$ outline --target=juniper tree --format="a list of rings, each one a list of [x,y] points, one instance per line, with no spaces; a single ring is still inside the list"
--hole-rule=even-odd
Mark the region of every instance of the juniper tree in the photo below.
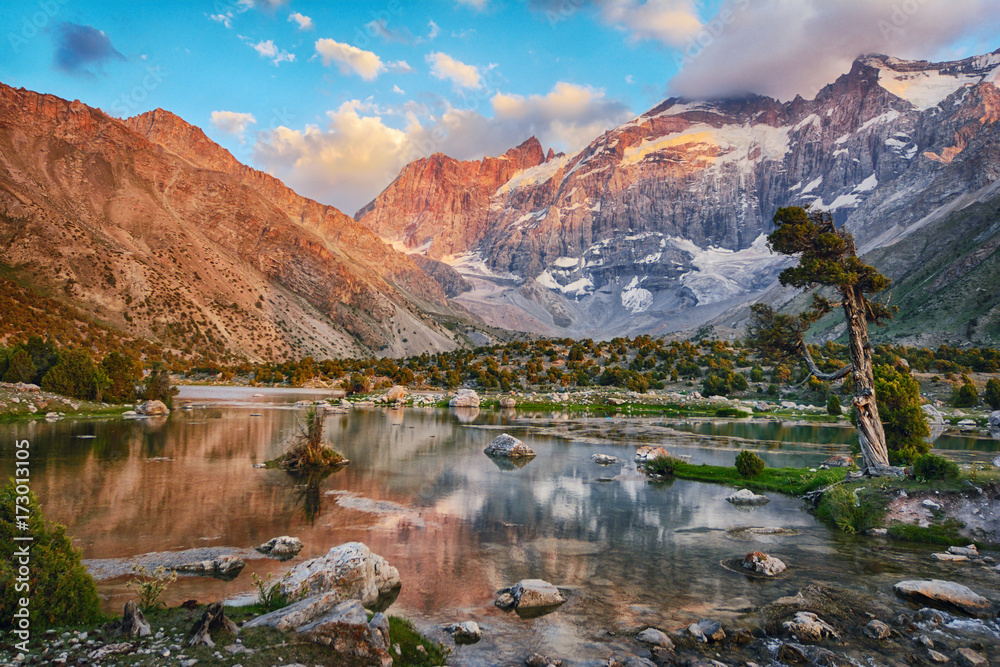
[[[812,377],[831,382],[851,374],[854,391],[853,405],[856,411],[860,445],[865,469],[869,474],[882,474],[889,464],[885,433],[879,415],[874,388],[874,378],[868,330],[868,323],[878,324],[892,317],[889,307],[869,300],[868,296],[885,290],[892,281],[858,258],[852,234],[836,227],[829,213],[796,207],[778,209],[774,219],[776,228],[768,237],[768,246],[775,252],[799,257],[798,264],[781,272],[778,279],[782,285],[800,288],[830,287],[840,294],[840,303],[814,293],[810,309],[798,316],[778,314],[767,306],[755,305],[747,337],[760,349],[786,355],[796,353],[803,357]],[[838,306],[842,308],[846,321],[851,363],[831,373],[822,373],[811,357],[804,336],[810,326]]]

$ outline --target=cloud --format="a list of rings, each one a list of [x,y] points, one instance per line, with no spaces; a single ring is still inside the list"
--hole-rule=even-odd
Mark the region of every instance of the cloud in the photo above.
[[[408,74],[417,71],[404,60],[388,62],[387,69],[394,72]]]
[[[417,45],[432,41],[440,34],[440,27],[432,20],[428,21],[428,34],[424,36],[416,36],[406,27],[393,28],[385,18],[372,21],[364,25],[366,33],[372,36],[379,37],[388,43],[399,43],[409,45]]]
[[[489,4],[489,0],[456,0],[458,4],[474,8],[478,11],[483,11]]]
[[[787,100],[799,94],[810,99],[821,87],[847,72],[856,56],[875,52],[913,59],[951,59],[956,41],[994,40],[1000,28],[1000,4],[989,0],[952,0],[946,3],[890,0],[801,0],[792,4],[786,0],[727,0],[719,12],[681,51],[682,70],[669,84],[671,93],[692,98],[735,96],[752,92]]]
[[[58,70],[72,75],[95,76],[89,68],[92,64],[99,66],[108,61],[126,61],[125,57],[114,48],[110,40],[104,32],[91,26],[62,22],[56,27],[55,34],[56,47],[54,67]]]
[[[626,30],[633,41],[654,40],[672,46],[681,46],[701,29],[702,25],[694,0],[604,0],[597,3],[600,9],[602,19],[606,22]]]
[[[392,91],[397,94],[404,95],[405,95],[405,91],[399,87],[400,86],[394,84]]]
[[[487,100],[492,116],[486,116],[477,109],[452,107],[442,100],[434,114],[425,106],[411,102],[395,107],[376,108],[370,101],[353,100],[328,113],[329,123],[326,127],[312,126],[299,130],[283,127],[259,134],[254,150],[254,162],[301,193],[351,213],[367,203],[391,182],[408,162],[440,151],[458,159],[478,159],[485,155],[500,155],[534,134],[547,147],[570,152],[580,149],[604,131],[634,116],[623,103],[608,99],[603,91],[560,81],[548,94],[524,96],[497,93]],[[382,120],[391,115],[403,123],[401,129]]]
[[[367,81],[373,81],[386,67],[375,53],[363,50],[351,45],[337,42],[332,39],[325,38],[317,40],[315,47],[321,57],[325,66],[329,66],[332,62],[336,62],[341,73],[346,74],[354,73]]]
[[[428,25],[429,31],[427,37],[427,41],[433,41],[440,33],[440,28],[433,20],[429,20]]]
[[[213,14],[209,15],[209,18],[214,21],[223,23],[226,28],[228,29],[232,28],[232,19],[234,18],[234,14],[232,11],[228,11],[222,14]]]
[[[228,111],[213,111],[211,114],[211,121],[218,130],[227,134],[242,135],[248,126],[257,122],[253,114]]]
[[[289,15],[288,20],[296,22],[298,25],[300,30],[305,31],[314,29],[314,24],[311,18],[298,12],[294,12]]]
[[[442,80],[450,80],[459,87],[472,89],[482,87],[482,79],[478,68],[461,62],[442,52],[434,52],[426,55],[426,60],[431,66],[431,74],[435,77]]]
[[[267,40],[251,45],[253,49],[257,51],[260,56],[270,59],[275,66],[282,62],[294,62],[296,56],[288,51],[283,51],[274,44],[273,40]]]

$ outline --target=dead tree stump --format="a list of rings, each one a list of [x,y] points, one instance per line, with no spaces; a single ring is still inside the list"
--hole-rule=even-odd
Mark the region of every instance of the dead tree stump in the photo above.
[[[192,645],[204,644],[211,648],[215,646],[211,636],[211,631],[222,630],[237,635],[240,629],[232,620],[225,616],[223,606],[219,601],[209,605],[200,620],[196,622],[189,633],[190,638],[187,644]]]
[[[111,637],[143,637],[151,634],[151,629],[143,614],[134,601],[128,601],[125,605],[122,618],[111,622],[105,626],[106,633]]]

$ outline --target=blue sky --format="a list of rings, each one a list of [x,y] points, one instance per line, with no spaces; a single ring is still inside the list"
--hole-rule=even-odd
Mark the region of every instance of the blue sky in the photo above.
[[[558,151],[576,151],[603,132],[652,107],[671,94],[701,97],[757,92],[787,99],[799,93],[807,97],[848,69],[855,55],[875,51],[911,58],[951,59],[1000,48],[1000,3],[984,0],[497,0],[310,2],[303,0],[215,0],[198,2],[38,0],[0,5],[0,24],[8,28],[0,45],[0,82],[82,101],[121,118],[162,106],[196,125],[246,163],[274,174],[302,193],[352,213],[386,186],[407,161],[439,150],[464,160],[499,153],[533,135]]]

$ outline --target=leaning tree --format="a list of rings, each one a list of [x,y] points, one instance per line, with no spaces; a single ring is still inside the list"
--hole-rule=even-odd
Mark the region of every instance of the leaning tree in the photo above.
[[[832,287],[842,299],[837,303],[815,293],[809,310],[797,316],[778,314],[765,305],[756,304],[748,329],[748,338],[760,349],[774,352],[797,353],[803,357],[811,374],[821,380],[831,381],[851,374],[854,385],[853,405],[856,409],[860,445],[866,474],[882,475],[890,468],[885,434],[877,407],[868,323],[878,324],[892,317],[892,311],[886,306],[869,300],[868,296],[886,289],[892,281],[858,258],[852,234],[836,228],[830,213],[787,206],[778,210],[774,218],[776,228],[768,237],[768,247],[779,253],[799,256],[799,263],[778,275],[782,285],[800,288]],[[851,363],[832,373],[822,373],[812,359],[804,337],[809,326],[838,306],[842,307],[846,320]]]

